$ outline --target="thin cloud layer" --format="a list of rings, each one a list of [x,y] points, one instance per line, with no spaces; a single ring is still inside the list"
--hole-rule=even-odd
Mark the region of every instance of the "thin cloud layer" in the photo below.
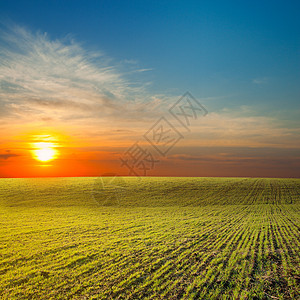
[[[131,115],[130,103],[138,103],[142,106],[143,102],[138,100],[145,96],[143,86],[137,87],[124,78],[115,66],[108,66],[108,58],[101,53],[90,52],[84,49],[72,39],[58,40],[52,40],[45,34],[38,33],[34,34],[20,27],[14,26],[11,30],[1,31],[0,74],[1,89],[0,96],[1,118],[13,115],[23,119],[38,118],[44,120],[58,119],[62,120],[82,118],[99,118],[114,115]]]
[[[238,147],[243,146],[254,147],[268,147],[291,148],[300,148],[300,132],[299,128],[294,128],[289,126],[288,122],[267,116],[252,116],[250,110],[246,116],[243,109],[239,109],[239,115],[237,110],[231,112],[229,111],[223,111],[218,113],[212,112],[205,117],[206,118],[199,119],[197,127],[194,132],[201,133],[191,137],[194,138],[194,144],[198,144],[200,146],[234,146]]]

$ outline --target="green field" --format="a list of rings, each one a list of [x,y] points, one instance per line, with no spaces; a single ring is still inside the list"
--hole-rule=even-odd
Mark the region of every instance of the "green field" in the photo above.
[[[299,298],[300,272],[300,238],[299,230],[300,224],[300,179],[198,178],[146,178],[140,179],[132,178],[75,178],[31,179],[0,179],[0,299],[295,299]]]

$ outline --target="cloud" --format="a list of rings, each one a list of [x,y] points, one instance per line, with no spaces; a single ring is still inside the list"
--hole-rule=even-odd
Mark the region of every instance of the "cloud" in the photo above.
[[[195,176],[246,176],[287,177],[299,177],[300,158],[298,149],[277,148],[245,147],[208,147],[206,148],[196,147],[184,149],[177,149],[176,153],[167,157],[164,162],[167,166],[176,166],[176,169],[184,168],[190,172],[194,172]]]
[[[53,40],[45,33],[32,33],[21,27],[13,26],[9,29],[2,29],[0,33],[1,37],[0,43],[1,47],[0,54],[0,104],[1,118],[12,116],[31,121],[35,119],[42,120],[59,120],[87,118],[101,118],[109,116],[117,116],[121,118],[143,118],[143,116],[132,113],[136,104],[141,107],[152,101],[151,96],[146,92],[143,83],[138,86],[126,79],[116,66],[108,65],[109,60],[102,52],[94,52],[86,50],[78,43],[70,38],[66,38],[62,40]],[[135,71],[140,73],[151,69],[139,69]]]
[[[268,83],[269,79],[266,77],[262,77],[260,78],[256,78],[251,81],[255,84],[264,84]]]
[[[6,160],[12,157],[16,157],[20,155],[14,154],[9,153],[7,154],[0,154],[0,160]]]
[[[154,69],[150,68],[145,68],[143,69],[138,69],[132,72],[140,73],[143,72],[151,71]]]
[[[227,109],[217,112],[211,112],[203,118],[200,118],[192,129],[192,132],[189,136],[189,141],[185,143],[192,143],[200,147],[207,146],[232,146],[239,147],[243,146],[250,147],[267,147],[300,148],[300,130],[285,120],[276,117],[261,115],[263,116],[258,115],[254,107],[246,107],[242,106],[234,109],[234,110]]]

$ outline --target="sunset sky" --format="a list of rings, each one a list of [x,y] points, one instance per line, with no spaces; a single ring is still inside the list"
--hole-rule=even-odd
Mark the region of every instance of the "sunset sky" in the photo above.
[[[299,101],[300,97],[300,4],[296,1],[55,1],[0,1],[0,177],[79,176],[100,176],[104,174],[164,176],[207,176],[300,177]],[[131,153],[134,149],[143,150],[138,158]]]

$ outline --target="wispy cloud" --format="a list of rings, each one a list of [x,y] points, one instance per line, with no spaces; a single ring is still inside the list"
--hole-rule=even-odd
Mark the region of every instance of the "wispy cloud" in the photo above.
[[[132,103],[141,106],[146,102],[152,102],[151,97],[147,94],[143,85],[138,86],[126,79],[117,67],[108,64],[109,59],[101,52],[92,52],[85,49],[78,43],[70,38],[62,40],[51,40],[46,33],[38,33],[34,34],[21,27],[13,26],[12,28],[1,31],[0,74],[0,104],[1,118],[13,115],[23,119],[60,120],[82,118],[102,118],[106,116],[117,115],[121,117],[132,116]],[[136,72],[143,72],[151,69],[137,69]]]
[[[145,68],[143,69],[138,69],[132,72],[140,73],[154,70],[151,68]]]
[[[263,116],[256,116],[252,109],[242,107],[233,111],[227,110],[219,112],[211,112],[204,118],[198,120],[197,127],[193,132],[197,132],[197,134],[192,133],[190,139],[193,139],[193,143],[202,146],[233,146],[238,147],[242,146],[253,147],[267,147],[300,148],[300,132],[299,128],[290,127],[288,123],[275,117]]]
[[[258,77],[260,78],[256,78],[251,81],[255,84],[260,84],[258,85],[263,84],[264,84],[268,83],[269,79],[270,78],[264,77]]]

